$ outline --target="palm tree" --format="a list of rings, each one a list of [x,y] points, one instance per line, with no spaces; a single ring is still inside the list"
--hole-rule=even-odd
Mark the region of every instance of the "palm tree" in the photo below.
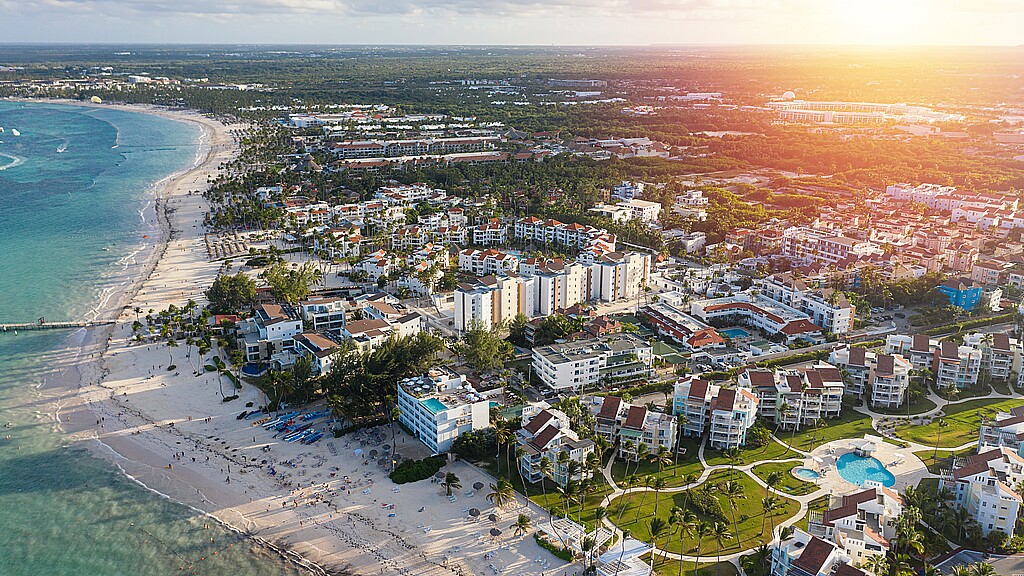
[[[494,504],[498,507],[501,508],[510,501],[514,499],[514,489],[511,484],[504,478],[499,478],[496,484],[490,484],[491,491],[486,497],[487,501]]]
[[[950,576],[971,576],[971,571],[969,566],[961,564],[953,567],[951,571]]]
[[[978,562],[971,565],[971,576],[993,576],[996,574],[995,570],[991,564],[984,562]]]
[[[669,466],[673,464],[671,451],[665,445],[661,445],[656,453],[650,456],[652,461],[657,464],[659,472],[660,474],[662,472],[665,466]]]
[[[783,477],[781,472],[775,471],[770,473],[765,480],[766,488],[766,497],[770,496],[770,490],[774,490],[776,486],[782,482]]]
[[[694,485],[698,482],[699,476],[695,473],[690,472],[684,478],[684,486],[686,486],[685,493],[683,508],[687,507],[689,502],[691,499],[691,490]]]
[[[457,475],[452,472],[448,472],[445,477],[441,484],[446,490],[447,495],[450,496],[452,495],[452,490],[456,490],[461,489],[462,486],[460,480]]]
[[[506,473],[510,479],[511,477],[511,466],[509,456],[509,451],[507,448],[513,438],[513,434],[505,420],[499,419],[494,426],[496,442],[498,449],[498,458],[500,458],[501,446],[506,445]]]
[[[171,351],[179,346],[176,340],[172,336],[167,340],[166,345],[168,346],[169,354],[169,367],[173,365],[173,356]]]
[[[762,499],[762,507],[763,511],[761,532],[763,536],[763,531],[766,519],[768,519],[774,511],[776,504],[776,497],[770,496]],[[774,524],[772,520],[772,539],[774,539]]]
[[[516,469],[521,481],[523,488],[523,493],[526,494],[527,488],[522,470],[520,463],[522,459],[526,454],[525,449],[521,447],[517,446],[515,452],[515,456],[517,463]]]
[[[622,529],[622,545],[620,549],[620,553],[617,566],[621,566],[621,560],[623,555],[625,551],[625,544],[624,546],[625,541],[629,539],[632,533],[627,529]],[[616,570],[616,575],[618,572],[618,567]]]
[[[638,485],[640,481],[638,477],[634,475],[630,475],[624,479],[623,484],[625,491],[624,495],[620,499],[620,503],[617,518],[615,522],[616,524],[620,523],[623,512],[626,508],[627,502],[630,498],[626,498],[631,495],[632,488]]]
[[[667,487],[667,480],[659,476],[654,478],[651,483],[651,487],[654,489],[655,495],[654,515],[657,516],[658,511],[659,499],[659,492]]]
[[[712,535],[717,543],[718,573],[721,574],[721,553],[726,541],[730,539],[733,536],[729,532],[726,524],[721,522],[716,522],[712,528]]]
[[[541,482],[541,486],[544,497],[545,507],[548,510],[548,500],[546,494],[546,486],[545,481],[548,476],[549,478],[553,471],[553,466],[550,460],[547,456],[543,456],[539,462],[538,468],[542,475]],[[550,516],[550,509],[549,514]]]
[[[520,536],[525,534],[531,526],[531,521],[528,515],[523,514],[519,514],[518,518],[516,522],[509,527],[514,530],[516,536]]]
[[[864,563],[864,567],[869,571],[876,575],[882,576],[888,572],[888,562],[885,554],[874,554],[869,556]]]
[[[742,485],[735,481],[730,480],[722,483],[718,486],[719,492],[725,496],[731,505],[731,509],[734,526],[734,532],[736,536],[737,546],[740,546],[738,527],[736,516],[736,505],[737,501],[745,498],[744,490]]]
[[[691,534],[696,525],[697,521],[696,514],[683,508],[674,507],[670,513],[669,522],[670,525],[675,525],[679,536],[680,554],[678,575],[681,576],[683,571],[683,561],[685,542],[685,535]]]
[[[711,526],[708,522],[702,520],[698,522],[694,531],[698,539],[694,564],[694,573],[696,574],[698,569],[701,553],[701,546],[704,537],[709,536],[713,534],[713,530]]]
[[[637,511],[635,522],[639,522],[639,516],[644,502],[646,497],[647,490],[641,491],[641,500],[639,505]],[[650,474],[643,477],[643,483],[644,487],[650,488],[653,482],[653,478]]]
[[[744,572],[749,576],[766,576],[769,574],[772,562],[772,548],[765,543],[762,542],[758,547],[754,548],[752,553],[741,557],[740,562]]]
[[[937,426],[937,434],[933,452],[933,463],[937,457],[937,451],[939,443],[941,438],[941,434],[942,428],[946,427],[949,425],[944,418],[940,418],[936,420]]]
[[[650,541],[652,547],[651,556],[651,570],[653,573],[657,549],[657,540],[668,531],[668,523],[663,519],[657,517],[651,518],[650,525],[649,525],[651,538]]]
[[[648,458],[649,454],[649,450],[648,445],[640,441],[636,446],[635,453],[636,465],[634,473],[638,473],[638,470],[641,463]]]

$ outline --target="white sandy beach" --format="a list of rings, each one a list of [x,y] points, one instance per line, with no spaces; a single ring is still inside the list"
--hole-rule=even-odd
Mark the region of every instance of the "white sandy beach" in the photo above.
[[[360,444],[353,438],[325,438],[311,446],[283,442],[249,420],[235,420],[249,401],[259,407],[263,402],[258,391],[246,385],[236,400],[223,404],[215,374],[194,375],[184,346],[172,349],[160,344],[141,345],[131,342],[135,308],[159,311],[171,304],[182,305],[190,298],[203,302],[202,292],[214,279],[222,263],[208,261],[201,223],[208,206],[201,194],[222,163],[234,158],[237,148],[230,131],[240,129],[194,114],[143,107],[126,108],[201,123],[206,136],[205,160],[194,170],[169,180],[159,193],[163,240],[136,269],[140,281],[125,293],[116,325],[88,333],[80,349],[57,359],[67,367],[61,380],[82,382],[76,394],[71,388],[54,401],[54,413],[73,441],[112,461],[144,486],[208,513],[225,524],[296,555],[319,571],[337,574],[404,574],[471,575],[518,574],[573,575],[582,567],[560,561],[535,543],[531,535],[516,538],[509,527],[521,511],[530,515],[535,526],[548,518],[539,508],[522,501],[501,512],[485,501],[486,488],[467,498],[474,482],[493,483],[493,479],[469,464],[458,462],[445,468],[458,474],[463,486],[452,503],[438,484],[426,481],[396,487],[373,462],[366,463],[353,452]],[[401,455],[416,458],[426,455],[426,449],[413,439],[400,436],[395,442]],[[468,508],[481,509],[480,520],[469,519]],[[487,535],[494,526],[504,531],[498,539]],[[493,512],[501,516],[496,523],[487,519]],[[176,371],[166,371],[172,355]]]

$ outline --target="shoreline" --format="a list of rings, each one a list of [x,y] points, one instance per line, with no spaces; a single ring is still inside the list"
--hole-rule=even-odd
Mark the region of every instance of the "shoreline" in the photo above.
[[[56,378],[67,386],[66,397],[56,401],[55,418],[70,440],[118,466],[127,477],[149,489],[208,515],[274,553],[313,573],[338,575],[377,574],[460,576],[497,574],[496,561],[504,572],[519,574],[573,574],[579,566],[561,563],[530,538],[510,537],[509,525],[519,513],[529,514],[537,526],[547,518],[543,510],[520,497],[513,510],[496,509],[481,496],[464,502],[447,499],[437,484],[424,481],[395,487],[373,462],[353,453],[359,435],[325,439],[314,445],[289,444],[270,437],[272,433],[235,418],[239,411],[261,405],[260,392],[248,384],[233,392],[240,398],[222,403],[221,383],[214,373],[191,374],[192,360],[182,348],[169,349],[160,343],[138,344],[131,340],[135,308],[161,310],[171,303],[182,305],[190,297],[202,303],[202,291],[213,281],[223,264],[207,260],[202,222],[208,207],[204,197],[192,191],[207,188],[207,179],[238,152],[227,125],[202,117],[183,115],[210,128],[210,142],[205,158],[191,170],[168,179],[159,191],[161,240],[117,304],[116,324],[84,332],[76,359]],[[447,467],[458,474],[467,490],[456,499],[474,497],[468,486],[495,480],[470,464],[456,462]],[[427,456],[425,446],[401,433],[395,445],[407,459]],[[469,505],[498,515],[497,525],[467,517]],[[487,538],[488,528],[499,526],[509,534],[503,539]],[[170,363],[180,368],[168,372]]]

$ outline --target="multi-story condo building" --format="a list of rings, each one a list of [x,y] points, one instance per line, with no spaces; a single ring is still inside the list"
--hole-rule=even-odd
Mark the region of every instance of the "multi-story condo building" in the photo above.
[[[792,429],[814,424],[817,420],[837,417],[841,414],[844,385],[839,369],[827,364],[820,364],[808,369],[781,369],[774,373],[769,369],[749,368],[739,375],[738,382],[740,387],[752,389],[757,397],[761,418],[778,423],[784,429]]]
[[[720,450],[736,448],[745,444],[748,431],[756,422],[759,401],[753,392],[746,388],[725,388],[694,376],[680,379],[675,383],[673,393],[673,413],[683,420],[683,433],[688,436],[700,437],[707,433],[709,445]]]
[[[851,566],[848,558],[836,544],[810,534],[797,528],[787,539],[776,542],[773,547],[772,556],[771,576],[866,576],[864,572]]]
[[[895,521],[903,510],[902,497],[887,488],[873,487],[856,493],[845,495],[833,495],[827,510],[809,512],[807,533],[836,545],[844,556],[856,565],[863,565],[871,556],[884,555],[889,551],[891,541],[896,535]]]
[[[346,311],[350,309],[349,301],[345,298],[316,296],[312,296],[299,304],[303,322],[311,329],[316,332],[329,331],[336,331],[345,325],[346,318]]]
[[[400,262],[398,258],[390,256],[385,250],[380,249],[368,255],[361,261],[353,267],[354,270],[365,272],[370,279],[376,280],[382,276],[389,275],[398,270]]]
[[[260,362],[270,360],[275,354],[294,351],[294,337],[301,333],[303,328],[301,319],[292,317],[285,313],[281,306],[274,304],[264,304],[257,307],[253,316],[238,323],[237,337],[244,350],[247,362]]]
[[[498,275],[518,272],[520,260],[517,256],[493,249],[480,250],[470,248],[459,252],[459,270],[479,276],[483,276],[491,274]]]
[[[802,280],[788,273],[772,275],[763,280],[760,287],[762,295],[807,314],[811,320],[825,331],[837,334],[843,334],[852,330],[856,309],[848,300],[843,293],[830,288],[812,289]]]
[[[523,427],[516,432],[517,445],[524,453],[518,462],[521,474],[529,483],[540,482],[545,476],[540,462],[546,458],[551,464],[550,480],[563,487],[571,480],[579,480],[582,476],[587,455],[594,451],[594,442],[588,439],[582,439],[571,429],[568,417],[560,411],[548,407],[546,403],[527,405],[524,409],[522,419]],[[568,463],[559,461],[559,454],[564,452],[570,460],[580,465],[578,471],[570,475]]]
[[[434,368],[422,377],[406,378],[398,382],[397,395],[400,421],[434,454],[447,452],[456,438],[463,433],[487,428],[490,424],[489,410],[493,392],[488,396],[478,393],[467,383],[465,376],[456,374],[444,368]]]
[[[595,244],[602,246],[607,251],[612,253],[615,249],[615,235],[609,233],[605,230],[579,224],[567,224],[551,219],[544,221],[534,217],[527,217],[516,222],[514,226],[514,237],[521,240],[550,244],[557,244],[582,249]]]
[[[542,383],[553,390],[584,390],[595,387],[602,383],[636,381],[650,376],[652,369],[652,346],[638,336],[626,332],[594,338],[533,348],[533,371]]]
[[[322,375],[330,371],[333,364],[332,358],[335,350],[340,347],[339,343],[324,335],[316,332],[304,332],[294,337],[294,347],[296,353],[308,358],[311,362],[314,374]]]
[[[1019,341],[1005,333],[987,334],[976,333],[965,336],[964,344],[982,350],[982,369],[986,371],[990,378],[1006,382],[1010,380],[1013,373],[1021,373],[1022,348]]]
[[[330,147],[330,152],[337,157],[344,159],[369,158],[381,158],[411,156],[433,155],[490,150],[500,141],[500,137],[492,136],[447,138],[412,140],[372,140],[335,142]]]
[[[631,219],[646,222],[656,222],[662,209],[661,203],[635,199],[631,199],[623,202],[619,202],[618,206],[628,209],[631,214]]]
[[[1024,406],[1018,406],[1007,412],[999,412],[994,419],[983,419],[979,429],[978,453],[984,452],[992,448],[1006,446],[1021,455],[1021,447],[1024,442]]]
[[[894,334],[887,337],[885,350],[887,354],[898,354],[909,360],[913,369],[918,371],[931,370],[934,360],[935,352],[939,347],[938,339],[932,339],[925,335],[900,335]]]
[[[1022,498],[1014,489],[1024,478],[1024,459],[1009,447],[999,447],[964,458],[957,458],[952,469],[943,471],[940,476],[940,488],[946,488],[953,492],[957,505],[962,507],[980,524],[982,531],[986,535],[993,531],[1000,531],[1008,536],[1013,536]]]
[[[792,227],[783,231],[781,247],[782,254],[789,257],[805,259],[824,264],[834,264],[851,258],[866,257],[874,255],[881,255],[882,251],[880,247],[869,241],[834,235],[834,232],[804,227]]]
[[[822,337],[822,328],[811,321],[806,313],[751,291],[737,293],[732,296],[695,301],[691,303],[691,314],[708,323],[720,318],[734,319],[750,326],[762,330],[766,335],[783,334],[788,341],[805,340],[819,341]]]
[[[595,431],[609,441],[610,445],[615,446],[617,457],[636,461],[639,443],[646,445],[648,453],[655,454],[663,447],[670,451],[675,449],[677,434],[676,417],[659,412],[651,411],[645,407],[627,404],[617,397],[594,397],[584,397],[583,403],[596,419]]]
[[[473,244],[482,246],[501,245],[507,244],[508,240],[508,228],[497,219],[492,219],[487,222],[479,225],[472,228],[472,240]]]
[[[960,389],[969,388],[976,385],[979,377],[982,360],[982,354],[980,350],[966,345],[958,345],[954,342],[943,340],[935,354],[932,371],[935,377],[936,386],[940,388],[949,388],[954,387]]]
[[[899,407],[902,403],[910,383],[911,363],[902,356],[885,354],[877,355],[862,348],[845,345],[833,350],[830,356],[830,363],[846,370],[849,376],[846,392],[861,396],[870,389],[870,402],[872,406],[892,409]]]

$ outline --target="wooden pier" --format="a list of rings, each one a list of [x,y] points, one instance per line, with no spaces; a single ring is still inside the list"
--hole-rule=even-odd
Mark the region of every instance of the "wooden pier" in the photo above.
[[[0,333],[6,332],[27,331],[76,329],[83,328],[90,328],[114,324],[114,321],[104,321],[100,322],[46,322],[24,323],[0,323]]]

